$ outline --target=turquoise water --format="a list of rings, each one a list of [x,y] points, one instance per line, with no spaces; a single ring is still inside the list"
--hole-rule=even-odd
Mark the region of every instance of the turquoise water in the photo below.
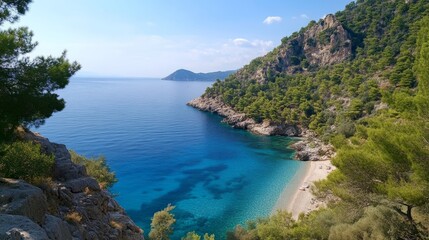
[[[177,207],[174,211],[177,221],[173,239],[180,239],[186,232],[191,231],[215,233],[218,239],[224,239],[226,231],[231,229],[237,224],[244,224],[248,220],[269,215],[284,187],[290,180],[297,170],[303,166],[301,162],[291,160],[293,152],[285,147],[291,139],[284,137],[270,137],[253,135],[245,131],[234,129],[220,122],[221,118],[213,114],[199,111],[185,105],[190,100],[202,94],[211,83],[205,82],[186,82],[164,81],[156,79],[87,79],[72,79],[70,85],[59,93],[67,102],[66,108],[46,121],[45,125],[36,130],[53,141],[66,144],[69,148],[87,156],[104,155],[119,180],[110,191],[117,194],[116,198],[135,222],[143,228],[148,235],[150,229],[150,219],[154,212],[161,210],[170,203]]]

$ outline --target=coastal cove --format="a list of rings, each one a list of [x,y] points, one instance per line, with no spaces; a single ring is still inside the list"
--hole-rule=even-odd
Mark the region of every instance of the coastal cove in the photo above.
[[[110,191],[117,195],[116,199],[136,223],[144,229],[146,235],[150,229],[150,219],[154,212],[161,210],[170,203],[177,207],[174,211],[177,221],[173,239],[179,238],[189,231],[216,233],[217,239],[224,239],[226,230],[230,230],[237,224],[245,224],[247,220],[269,216],[276,204],[280,195],[293,178],[306,172],[307,163],[293,160],[294,151],[287,148],[291,141],[289,137],[258,136],[243,130],[234,129],[221,122],[221,117],[186,106],[187,102],[199,96],[212,83],[206,82],[185,82],[163,81],[159,79],[117,79],[73,78],[68,88],[58,93],[67,101],[67,107],[47,120],[41,128],[35,130],[52,141],[65,144],[69,148],[87,156],[105,155],[109,165],[119,180]]]

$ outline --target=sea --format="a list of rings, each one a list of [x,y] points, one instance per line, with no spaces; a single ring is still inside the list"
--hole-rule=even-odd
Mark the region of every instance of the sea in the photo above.
[[[213,82],[170,81],[150,78],[71,78],[69,86],[57,92],[66,102],[66,107],[63,111],[55,113],[39,128],[33,129],[54,142],[65,144],[68,148],[88,157],[104,155],[119,181],[109,190],[131,218],[143,229],[146,236],[150,231],[150,222],[154,213],[163,209],[170,204],[176,207],[173,211],[176,221],[172,239],[179,239],[188,232],[195,231],[200,234],[208,233],[215,234],[216,239],[226,239],[226,231],[231,231],[238,224],[245,226],[249,220],[269,216],[282,191],[305,165],[301,162],[293,160],[293,151],[287,146],[293,139],[285,137],[255,135],[243,130],[235,129],[221,122],[222,118],[214,114],[200,111],[186,105],[187,102],[201,95]]]

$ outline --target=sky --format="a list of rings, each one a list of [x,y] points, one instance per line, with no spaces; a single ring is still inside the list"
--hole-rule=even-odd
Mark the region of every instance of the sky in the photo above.
[[[306,26],[310,20],[318,20],[327,14],[342,10],[352,0],[174,0],[33,0],[28,11],[14,26],[28,26],[34,33],[34,39],[39,45],[30,56],[48,55],[59,56],[65,49],[69,59],[80,63],[82,67],[77,76],[106,77],[164,77],[178,69],[184,68],[196,72],[207,72],[239,69],[256,57],[262,56],[280,44],[282,38]]]

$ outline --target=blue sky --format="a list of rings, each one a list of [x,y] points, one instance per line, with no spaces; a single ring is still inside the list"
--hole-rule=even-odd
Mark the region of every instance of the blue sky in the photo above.
[[[281,39],[304,26],[311,20],[317,20],[327,14],[342,10],[351,0],[279,0],[273,1],[263,0],[91,0],[35,0],[30,6],[30,10],[16,25],[29,27],[35,33],[34,40],[40,42],[33,55],[52,55],[57,56],[66,48],[69,59],[78,61],[83,67],[78,75],[83,76],[150,77],[163,77],[180,68],[184,68],[197,72],[238,69],[254,58],[263,55],[278,45]]]

